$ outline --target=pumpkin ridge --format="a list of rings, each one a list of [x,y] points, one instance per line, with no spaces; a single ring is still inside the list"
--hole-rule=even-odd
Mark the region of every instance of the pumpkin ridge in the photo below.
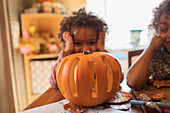
[[[112,87],[115,87],[117,83],[118,85],[120,83],[121,75],[121,67],[119,63],[116,58],[112,57],[108,55],[107,54],[107,58],[111,61],[112,59],[113,63],[110,63],[113,69],[112,68],[113,72],[114,73],[112,74],[117,76],[113,76],[115,77],[113,78],[117,80],[115,84],[113,84],[114,86]],[[117,90],[118,88],[120,86],[117,86]],[[119,68],[118,69],[118,67],[119,67]],[[113,89],[112,88],[112,90],[113,90]]]
[[[65,91],[64,91],[62,86],[63,86],[63,85],[62,81],[62,77],[63,71],[65,65],[68,61],[68,59],[67,59],[63,61],[60,67],[60,69],[58,73],[59,74],[58,77],[57,82],[58,84],[62,84],[62,85],[59,85],[59,87],[60,91],[64,94],[62,95],[65,95]],[[56,75],[57,75],[57,74],[56,73]]]

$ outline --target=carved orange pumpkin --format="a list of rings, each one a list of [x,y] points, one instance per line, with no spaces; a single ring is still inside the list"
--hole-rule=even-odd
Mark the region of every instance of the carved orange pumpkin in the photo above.
[[[64,97],[74,104],[76,104],[82,106],[90,107],[98,105],[108,101],[108,100],[112,98],[117,91],[119,86],[121,74],[121,68],[119,62],[113,57],[108,53],[102,52],[94,52],[91,54],[87,54],[79,53],[70,55],[62,59],[57,68],[56,73],[57,84],[58,84],[60,90]]]

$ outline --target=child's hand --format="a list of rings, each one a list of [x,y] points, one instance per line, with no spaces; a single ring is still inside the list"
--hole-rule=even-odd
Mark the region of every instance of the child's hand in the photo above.
[[[105,39],[105,32],[99,32],[97,43],[97,51],[104,52],[106,52],[105,47],[104,49]]]
[[[73,53],[73,48],[74,50],[73,45],[73,38],[71,37],[71,33],[67,31],[66,30],[63,34],[63,38],[65,42],[65,47],[64,51],[66,55],[68,55],[72,53]]]
[[[149,46],[149,47],[154,49],[154,52],[156,49],[156,51],[163,46],[163,38],[160,36],[156,36],[154,37],[153,37]]]

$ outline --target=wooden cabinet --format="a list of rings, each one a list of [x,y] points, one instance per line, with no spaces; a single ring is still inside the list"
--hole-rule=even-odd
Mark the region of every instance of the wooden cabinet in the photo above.
[[[42,13],[44,14],[21,14],[21,24],[22,34],[23,32],[23,31],[31,26],[35,26],[36,30],[36,32],[40,33],[43,32],[47,32],[52,34],[56,34],[59,32],[60,24],[61,20],[62,20],[64,15],[54,14],[46,14]],[[57,60],[58,54],[60,53],[54,53],[50,54],[46,54],[30,55],[24,55],[24,58],[25,74],[27,94],[27,99],[29,104],[30,103],[37,98],[40,94],[36,93],[34,93],[33,88],[33,82],[34,82],[32,78],[33,73],[30,70],[35,68],[30,66],[32,66],[31,63],[35,61],[38,61],[40,63],[39,67],[41,67],[41,63],[45,61],[49,61],[51,62],[53,58],[53,61]],[[45,79],[46,81],[49,80],[49,75],[47,75],[42,79]],[[44,72],[42,72],[40,70],[39,74],[35,78],[39,79],[40,74]],[[51,66],[49,67],[48,65],[48,68],[51,68]],[[43,80],[41,81],[43,84]],[[33,65],[34,67],[34,64]],[[50,73],[50,70],[49,71]]]
[[[31,103],[33,101],[48,88],[50,87],[49,82],[50,70],[53,65],[54,65],[56,60],[58,56],[58,53],[54,53],[56,54],[47,54],[31,55],[24,55],[25,72],[26,84],[27,93],[27,97],[28,103]],[[38,87],[38,91],[37,89]]]

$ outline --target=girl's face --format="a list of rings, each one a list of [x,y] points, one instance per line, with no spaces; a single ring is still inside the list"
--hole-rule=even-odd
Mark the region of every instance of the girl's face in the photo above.
[[[95,52],[97,48],[97,33],[95,29],[91,27],[80,27],[75,29],[74,28],[73,35],[73,39],[74,49],[74,53],[84,52],[82,51],[87,50]]]
[[[166,49],[170,52],[170,12],[165,14],[164,14],[161,16],[159,26],[158,31],[161,37],[163,38],[164,42],[165,43],[163,43]]]

